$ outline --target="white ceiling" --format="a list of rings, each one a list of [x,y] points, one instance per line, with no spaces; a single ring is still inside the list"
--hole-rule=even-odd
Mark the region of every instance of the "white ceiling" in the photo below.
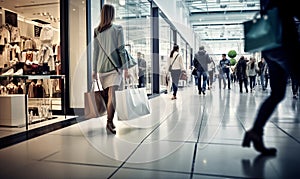
[[[185,13],[188,17],[190,25],[203,41],[211,42],[212,41],[225,42],[231,41],[243,40],[243,33],[242,22],[253,18],[254,14],[258,12],[260,7],[259,0],[174,0],[184,9]],[[29,20],[38,19],[51,23],[52,26],[59,28],[59,4],[60,0],[0,0],[0,7],[16,12],[21,16]],[[150,8],[148,0],[126,0],[126,5],[122,7],[117,5],[117,17],[121,18],[125,17],[133,18],[144,17],[150,15]],[[71,4],[81,3],[82,0],[70,0]],[[119,0],[106,0],[117,4],[119,4]],[[57,22],[53,22],[55,18]],[[173,0],[167,0],[172,2]]]
[[[1,0],[0,3],[0,7],[18,13],[19,16],[28,20],[38,19],[49,23],[54,27],[59,28],[59,21],[60,17],[59,10],[59,0]]]
[[[190,24],[197,34],[204,40],[212,40],[216,39],[218,40],[229,39],[235,40],[239,38],[243,38],[243,28],[242,24],[243,22],[253,18],[254,14],[258,12],[260,7],[260,0],[184,0],[184,5],[189,15]]]

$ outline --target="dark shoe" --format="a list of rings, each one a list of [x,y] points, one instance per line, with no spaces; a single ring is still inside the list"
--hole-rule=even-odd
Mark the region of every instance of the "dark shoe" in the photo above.
[[[246,93],[248,93],[248,89],[247,88]]]
[[[200,90],[199,90],[198,93],[200,96],[202,91]]]
[[[203,95],[207,94],[205,92],[205,91],[202,91]]]
[[[298,98],[297,95],[293,95],[293,99],[297,99]]]
[[[112,134],[116,134],[116,130],[114,129],[115,127],[113,123],[112,122],[108,122],[106,126],[106,127]]]
[[[250,130],[251,131],[247,131],[244,137],[242,145],[244,147],[250,147],[250,143],[252,142],[256,151],[260,152],[263,155],[270,155],[268,156],[276,155],[277,150],[275,149],[277,148],[267,148],[265,147],[263,142],[262,135],[260,135]]]
[[[173,100],[177,99],[176,96],[172,96],[171,100]]]

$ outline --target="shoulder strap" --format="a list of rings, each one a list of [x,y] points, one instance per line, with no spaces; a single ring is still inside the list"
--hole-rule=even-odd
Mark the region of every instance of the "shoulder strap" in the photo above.
[[[179,54],[177,54],[171,65],[172,67],[177,58]]]
[[[99,45],[103,51],[104,53],[107,57],[117,72],[119,72],[118,68],[117,68],[108,55],[102,46],[98,39],[97,40],[99,44]],[[96,38],[96,37],[95,36],[95,38]]]

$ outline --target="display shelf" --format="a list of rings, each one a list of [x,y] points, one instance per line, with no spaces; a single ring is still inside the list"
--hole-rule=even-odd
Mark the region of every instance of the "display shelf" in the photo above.
[[[52,98],[28,98],[28,90],[24,90],[27,92],[22,96],[25,96],[25,100],[23,102],[21,101],[17,104],[21,106],[23,106],[20,104],[24,104],[24,112],[22,112],[22,115],[25,116],[25,122],[26,130],[28,130],[28,125],[34,123],[47,120],[52,118],[52,110],[53,112],[52,103]],[[65,91],[64,93],[65,87],[65,75],[0,75],[0,78],[16,78],[29,80],[50,79],[61,79],[63,85],[61,91],[61,98],[60,96],[61,102],[61,109],[66,118],[65,96]],[[46,109],[45,115],[41,116],[35,116],[31,114],[29,110],[33,107],[37,108],[41,107],[39,104],[33,104],[32,101],[39,100],[39,99],[51,101],[51,102],[50,106]],[[11,112],[14,113],[19,113],[21,112],[15,110]],[[39,108],[38,113],[40,113],[43,111]],[[17,96],[17,94],[13,94],[10,96]],[[44,108],[46,104],[44,104],[43,103],[42,108]],[[24,116],[22,120],[24,124]],[[56,105],[55,109],[57,109],[57,105]],[[4,96],[8,96],[6,95],[1,95]]]
[[[14,78],[31,79],[64,79],[65,77],[65,75],[0,75],[1,78],[13,77]]]
[[[23,105],[21,105],[26,103],[26,99],[25,94],[19,94],[17,95],[0,95],[0,124],[1,126],[20,127],[25,126],[26,114],[26,107]]]

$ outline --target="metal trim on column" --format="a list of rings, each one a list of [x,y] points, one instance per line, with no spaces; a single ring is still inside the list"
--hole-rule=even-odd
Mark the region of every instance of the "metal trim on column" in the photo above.
[[[62,70],[62,74],[65,75],[65,85],[61,88],[65,88],[60,90],[66,93],[65,94],[65,99],[62,99],[62,108],[66,110],[67,115],[70,111],[70,93],[69,88],[70,90],[70,83],[69,85],[70,80],[69,61],[69,0],[60,0],[60,19],[61,19],[60,23],[61,31],[60,29],[61,49],[61,60]]]
[[[92,44],[92,38],[93,38],[91,34],[92,34],[92,29],[90,28],[92,25],[91,16],[91,0],[87,0],[86,3],[86,14],[87,32],[86,31],[87,39],[87,88],[89,92],[91,89],[92,80],[92,68],[91,70],[92,64],[92,47],[91,42]]]
[[[100,0],[100,8],[101,10],[104,4],[104,0]]]
[[[173,28],[173,38],[174,44],[172,45],[177,44],[177,33],[178,35],[177,30],[174,30]]]
[[[160,92],[160,77],[159,54],[159,9],[152,1],[151,6],[151,14],[152,20],[151,24],[152,38],[152,79],[152,95],[161,93]]]

